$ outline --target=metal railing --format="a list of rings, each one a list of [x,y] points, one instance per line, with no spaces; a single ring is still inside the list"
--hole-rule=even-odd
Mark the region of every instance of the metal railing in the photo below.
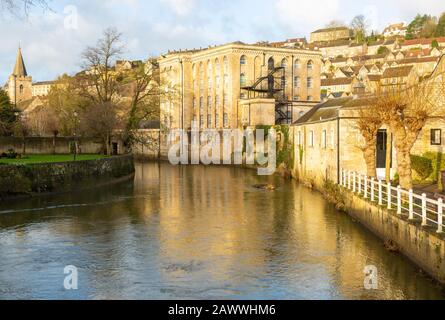
[[[341,169],[341,178],[340,185],[358,195],[390,210],[396,210],[398,215],[407,215],[410,221],[420,217],[423,226],[431,226],[437,228],[437,233],[442,233],[445,227],[443,219],[443,199],[439,198],[438,200],[431,199],[424,193],[421,195],[415,193],[412,189],[408,191],[403,189],[399,186],[393,187],[390,182],[385,182],[382,180],[373,178],[351,171]]]

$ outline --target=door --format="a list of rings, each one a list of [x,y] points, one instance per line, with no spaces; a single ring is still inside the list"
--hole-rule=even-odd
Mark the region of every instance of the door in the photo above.
[[[379,169],[385,169],[386,167],[386,161],[387,141],[388,137],[387,132],[386,130],[380,130],[378,131],[377,140],[377,147],[376,164],[376,168]],[[392,162],[390,165],[391,165],[392,168]],[[392,156],[391,154],[391,158],[392,160]]]

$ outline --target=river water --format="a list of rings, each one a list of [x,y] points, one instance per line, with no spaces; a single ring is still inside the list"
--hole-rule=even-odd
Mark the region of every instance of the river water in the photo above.
[[[26,200],[2,202],[0,206],[0,299],[298,299],[445,299],[444,292],[401,255],[388,252],[381,241],[348,216],[338,212],[317,193],[300,186],[294,181],[285,181],[278,177],[258,177],[255,171],[229,167],[173,166],[163,163],[136,164],[137,170],[135,180],[106,188]],[[70,264],[78,268],[78,290],[64,290],[64,268]],[[378,271],[378,290],[366,290],[364,286],[365,266],[375,266]],[[274,191],[264,191],[253,188],[256,183],[272,183],[279,188]]]

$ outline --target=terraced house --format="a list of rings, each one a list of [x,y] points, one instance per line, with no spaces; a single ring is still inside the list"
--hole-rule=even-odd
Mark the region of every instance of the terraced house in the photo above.
[[[238,42],[204,49],[170,52],[159,59],[161,83],[165,83],[179,93],[177,99],[161,99],[161,121],[166,128],[179,128],[190,129],[193,121],[202,129],[240,128],[244,126],[263,125],[272,125],[278,123],[291,123],[320,101],[321,54],[315,51],[292,48],[275,47],[267,45],[250,45]]]

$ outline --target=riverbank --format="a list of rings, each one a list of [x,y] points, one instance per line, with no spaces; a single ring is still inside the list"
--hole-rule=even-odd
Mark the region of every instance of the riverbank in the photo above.
[[[127,179],[134,175],[134,163],[132,154],[101,159],[51,163],[44,163],[15,165],[11,164],[5,165],[0,165],[0,199],[35,196],[52,193],[58,193],[81,190],[108,184]]]

